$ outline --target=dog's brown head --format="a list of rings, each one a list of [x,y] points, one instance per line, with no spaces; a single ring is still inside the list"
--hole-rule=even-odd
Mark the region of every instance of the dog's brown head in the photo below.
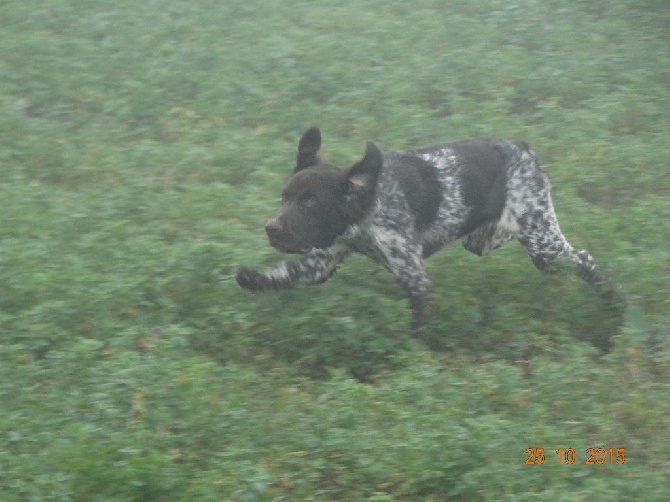
[[[312,248],[326,249],[351,225],[360,222],[374,207],[379,176],[382,166],[382,154],[372,142],[368,142],[364,157],[349,168],[340,168],[322,161],[318,154],[321,144],[321,135],[318,128],[312,127],[305,132],[299,142],[296,167],[292,176],[282,192],[282,207],[267,223],[265,228],[271,245],[280,251],[291,253],[308,253]]]

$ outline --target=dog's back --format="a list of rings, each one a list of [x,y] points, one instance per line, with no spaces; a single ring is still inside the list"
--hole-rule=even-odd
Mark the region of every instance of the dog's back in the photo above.
[[[391,221],[415,236],[422,244],[424,258],[440,248],[477,230],[500,221],[510,194],[508,181],[516,177],[531,178],[545,184],[545,178],[527,144],[519,142],[486,138],[477,138],[407,151],[390,152],[383,156],[383,167],[379,179],[378,205],[370,223],[374,226],[385,226]],[[487,252],[500,245],[504,242],[497,242]]]

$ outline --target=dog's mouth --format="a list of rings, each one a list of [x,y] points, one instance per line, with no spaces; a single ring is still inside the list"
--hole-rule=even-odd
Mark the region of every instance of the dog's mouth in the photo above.
[[[307,254],[312,251],[313,247],[308,245],[298,246],[288,246],[276,240],[270,239],[270,245],[277,250],[284,253],[294,254]]]

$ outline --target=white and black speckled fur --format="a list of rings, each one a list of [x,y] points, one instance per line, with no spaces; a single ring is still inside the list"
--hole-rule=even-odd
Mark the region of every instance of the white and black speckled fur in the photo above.
[[[425,328],[428,295],[430,282],[422,260],[447,244],[460,239],[467,250],[482,257],[513,238],[520,242],[538,269],[546,273],[558,270],[564,262],[572,262],[581,277],[606,296],[613,291],[587,251],[575,251],[560,231],[550,196],[550,185],[533,152],[525,143],[485,138],[461,141],[417,150],[383,154],[370,142],[363,159],[347,170],[322,163],[317,154],[321,141],[319,129],[311,128],[303,136],[299,145],[297,167],[284,192],[282,209],[265,225],[271,244],[281,251],[304,253],[298,260],[281,263],[266,272],[240,266],[237,272],[237,283],[249,290],[279,289],[300,283],[319,284],[330,278],[338,265],[353,251],[364,254],[391,271],[412,306],[414,336],[421,336]]]

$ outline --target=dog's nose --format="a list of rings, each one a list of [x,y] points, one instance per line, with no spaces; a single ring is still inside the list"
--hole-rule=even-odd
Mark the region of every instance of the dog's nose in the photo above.
[[[275,218],[271,218],[266,224],[265,228],[266,232],[269,237],[274,237],[281,233],[282,227],[278,220]]]

